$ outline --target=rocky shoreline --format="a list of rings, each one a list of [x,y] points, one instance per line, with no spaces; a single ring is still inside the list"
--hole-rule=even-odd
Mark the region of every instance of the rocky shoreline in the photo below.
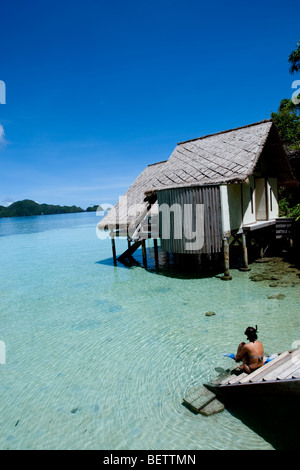
[[[253,282],[269,283],[269,287],[275,288],[292,287],[300,286],[300,270],[293,264],[278,257],[273,257],[271,258],[264,258],[256,260],[252,265],[252,272],[249,276],[249,279]],[[267,297],[270,299],[283,299],[285,295],[276,293]]]

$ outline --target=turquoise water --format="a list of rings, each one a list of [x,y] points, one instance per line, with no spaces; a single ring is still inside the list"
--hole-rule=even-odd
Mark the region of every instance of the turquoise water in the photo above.
[[[0,449],[116,449],[176,450],[215,449],[273,449],[271,443],[228,411],[208,417],[193,414],[182,405],[182,398],[193,385],[216,378],[216,368],[231,368],[234,364],[231,359],[222,357],[222,352],[234,352],[238,343],[244,339],[243,332],[247,326],[258,324],[259,332],[267,353],[285,350],[300,338],[299,304],[300,298],[298,271],[283,261],[279,268],[284,280],[253,282],[249,277],[266,269],[265,265],[253,263],[251,272],[244,273],[232,269],[233,280],[225,283],[216,276],[201,279],[155,271],[151,243],[148,248],[149,270],[138,265],[130,268],[112,265],[110,240],[99,240],[96,235],[97,217],[94,212],[0,220],[0,299],[0,339],[6,346],[6,364],[1,364]],[[117,252],[121,253],[126,247],[126,240],[117,240]],[[284,299],[267,299],[274,293],[284,293]],[[209,318],[204,314],[212,310],[217,314]],[[139,249],[135,256],[137,262],[142,262]]]

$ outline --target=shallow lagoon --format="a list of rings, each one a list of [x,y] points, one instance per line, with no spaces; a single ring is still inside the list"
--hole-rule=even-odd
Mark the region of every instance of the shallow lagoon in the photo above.
[[[96,235],[97,218],[94,212],[0,220],[1,283],[0,288],[0,338],[6,345],[6,364],[0,364],[1,384],[0,449],[145,449],[149,450],[274,449],[274,441],[227,410],[211,417],[194,415],[182,405],[182,398],[193,385],[215,378],[220,368],[232,368],[233,360],[222,356],[222,352],[234,352],[239,341],[244,340],[243,332],[247,326],[257,324],[267,354],[293,347],[293,342],[300,339],[299,307],[300,303],[299,272],[288,263],[276,263],[271,270],[266,264],[252,263],[250,272],[231,271],[233,281],[224,282],[217,276],[203,278],[176,274],[171,270],[155,271],[153,249],[148,245],[148,271],[137,264],[142,262],[140,249],[136,254],[137,266],[127,268],[120,264],[117,268],[112,264],[110,240],[99,240]],[[249,277],[269,270],[283,276],[279,279],[254,282]],[[117,240],[117,251],[119,255],[126,247],[126,240]],[[267,297],[275,294],[286,295],[279,299]],[[209,317],[205,316],[206,311],[214,311],[216,315]]]

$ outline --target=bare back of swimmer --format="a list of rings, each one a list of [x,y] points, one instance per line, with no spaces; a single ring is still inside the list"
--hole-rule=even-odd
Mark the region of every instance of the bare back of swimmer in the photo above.
[[[242,369],[249,373],[260,367],[264,364],[264,351],[263,346],[261,342],[257,340],[257,325],[256,328],[248,327],[245,332],[249,343],[241,342],[238,347],[237,353],[235,357],[236,362],[243,362],[239,369]]]

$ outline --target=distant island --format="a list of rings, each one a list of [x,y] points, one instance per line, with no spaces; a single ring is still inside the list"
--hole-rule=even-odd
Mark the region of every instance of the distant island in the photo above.
[[[26,200],[14,202],[7,207],[0,205],[0,218],[7,217],[11,217],[32,216],[39,215],[62,214],[70,213],[87,212],[92,212],[97,210],[99,206],[96,205],[89,207],[85,210],[80,207],[74,206],[62,206],[58,205],[40,204],[32,200]]]
[[[101,206],[97,205],[93,205],[95,206],[88,207],[86,210],[86,212],[90,212],[97,211],[99,207],[99,211],[103,210]]]

